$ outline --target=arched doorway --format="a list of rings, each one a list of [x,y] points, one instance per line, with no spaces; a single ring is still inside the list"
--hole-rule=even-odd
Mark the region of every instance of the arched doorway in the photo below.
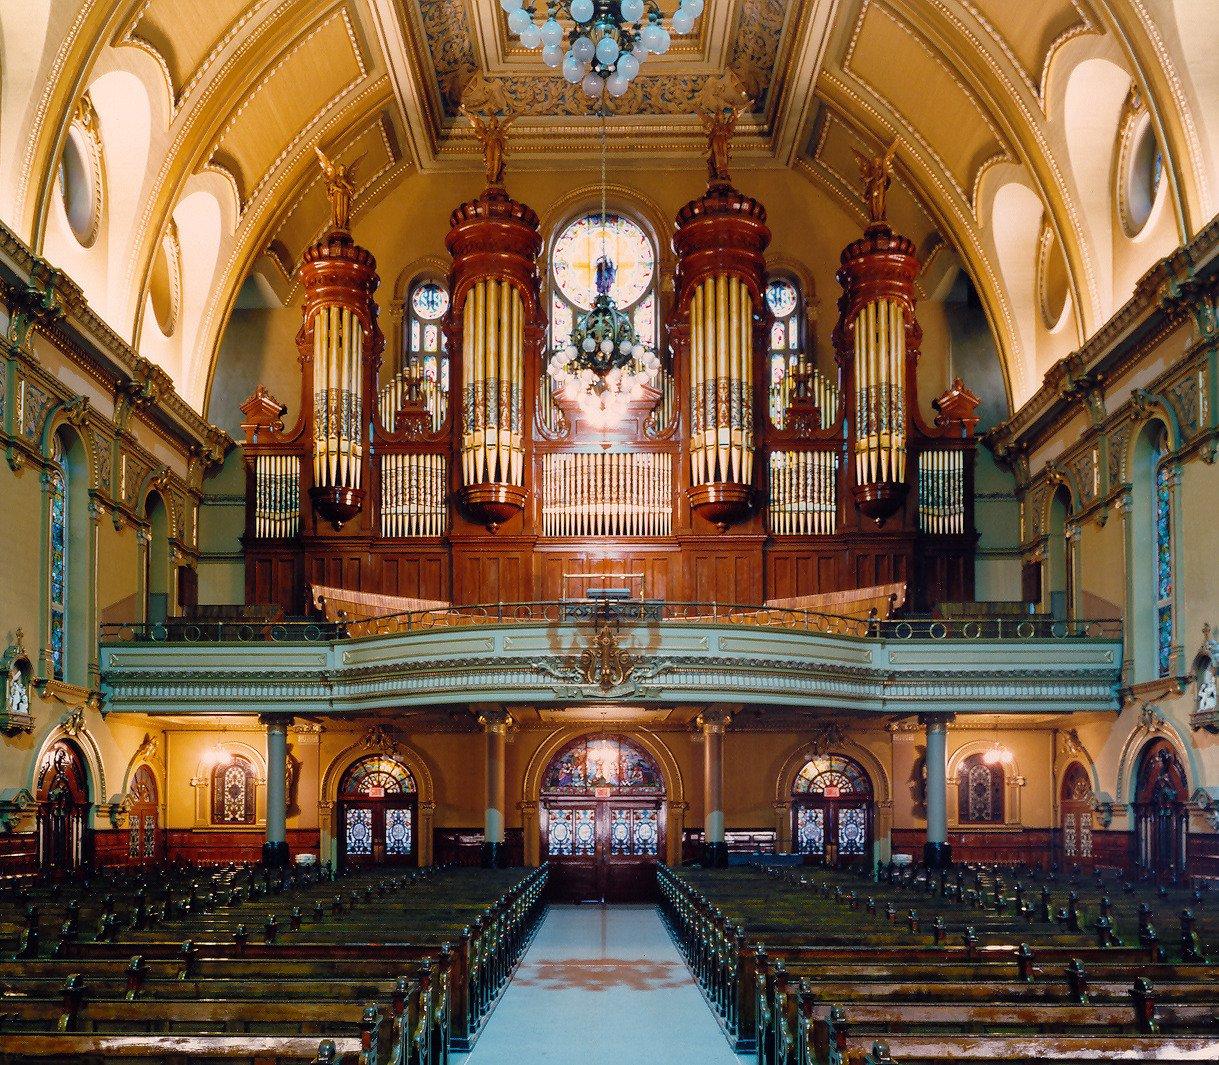
[[[1090,778],[1084,766],[1074,761],[1064,775],[1060,798],[1060,819],[1063,866],[1077,866],[1089,868],[1094,864],[1093,832],[1094,828],[1094,796]]]
[[[831,753],[810,758],[796,775],[792,790],[792,830],[793,850],[832,865],[871,861],[874,818],[874,802],[871,781],[860,763],[844,755]]]
[[[131,862],[137,864],[145,864],[157,861],[160,856],[159,807],[158,789],[154,775],[148,766],[140,765],[133,775],[129,791],[128,828],[129,832],[128,855]]]
[[[67,874],[87,864],[91,857],[91,841],[88,823],[90,800],[87,768],[80,750],[70,741],[58,740],[48,749],[39,765],[36,780],[38,859],[40,868],[55,875]]]
[[[542,778],[540,824],[542,857],[551,863],[551,891],[556,900],[577,901],[596,899],[619,902],[649,899],[654,895],[654,868],[665,849],[664,782],[658,766],[648,753],[622,737],[582,737],[562,749],[553,759]]]
[[[1155,740],[1145,748],[1139,760],[1135,793],[1136,863],[1159,879],[1177,881],[1185,870],[1187,824],[1186,801],[1188,797],[1185,772],[1175,751],[1166,740]]]
[[[379,754],[360,759],[347,769],[339,784],[337,810],[339,834],[339,861],[344,866],[391,865],[416,865],[418,852],[417,825],[418,792],[414,778],[405,763],[389,755]]]

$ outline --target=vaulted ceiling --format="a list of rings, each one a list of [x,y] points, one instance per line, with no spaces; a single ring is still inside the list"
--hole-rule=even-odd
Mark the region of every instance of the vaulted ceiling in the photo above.
[[[456,109],[463,100],[517,110],[511,154],[521,195],[530,170],[558,169],[592,159],[596,118],[585,98],[510,37],[498,0],[30,0],[0,6],[0,218],[81,284],[92,304],[117,331],[169,371],[186,399],[201,409],[225,324],[249,276],[287,293],[301,251],[323,226],[326,207],[313,147],[359,162],[356,218],[390,196],[408,195],[414,176],[480,167],[471,127]],[[1212,218],[1219,144],[1219,72],[1208,53],[1219,0],[709,0],[694,33],[676,40],[669,55],[651,58],[608,124],[614,152],[643,166],[696,166],[704,148],[697,110],[728,88],[742,86],[755,100],[738,133],[739,170],[787,168],[806,178],[808,194],[862,220],[852,150],[900,142],[891,218],[923,249],[930,283],[958,267],[969,274],[987,311],[1014,404],[1032,394],[1048,367],[1096,331],[1129,296],[1140,273]],[[1139,131],[1150,130],[1164,166],[1145,216],[1136,218],[1124,170],[1136,165]],[[60,165],[73,142],[85,158],[93,225],[81,223],[64,204],[73,173]]]

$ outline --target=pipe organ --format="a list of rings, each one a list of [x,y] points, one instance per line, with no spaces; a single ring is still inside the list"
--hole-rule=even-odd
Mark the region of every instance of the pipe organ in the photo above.
[[[679,211],[673,242],[678,257],[677,288],[673,333],[675,356],[689,365],[689,485],[687,492],[690,507],[722,530],[748,512],[754,500],[755,411],[760,404],[757,392],[765,281],[764,253],[770,239],[764,206],[722,181]]]
[[[751,603],[902,581],[915,608],[972,597],[975,397],[959,380],[931,405],[936,416],[924,421],[915,384],[921,335],[915,311],[916,249],[880,218],[844,250],[837,277],[842,288],[831,352],[788,333],[781,347],[767,298],[767,211],[720,176],[677,214],[671,240],[677,266],[670,300],[656,300],[663,346],[655,382],[631,392],[614,424],[599,423],[563,390],[554,392],[548,373],[541,277],[550,277],[538,216],[496,184],[454,210],[446,243],[451,258],[446,309],[436,305],[429,368],[405,355],[377,388],[383,339],[377,322],[375,261],[345,230],[333,228],[305,253],[303,325],[298,340],[302,392],[293,428],[284,429],[285,408],[261,386],[242,406],[247,474],[247,599],[302,613],[309,583],[416,599],[485,603],[558,599],[570,588],[641,574],[647,596],[694,602]]]
[[[454,444],[460,455],[460,499],[469,514],[493,530],[523,510],[529,497],[524,487],[528,437],[525,431],[526,361],[537,367],[542,331],[537,260],[541,245],[538,216],[529,208],[511,199],[501,187],[490,186],[480,197],[455,209],[446,245],[453,258],[449,281],[452,298],[446,324],[450,351],[460,353],[456,362],[461,386],[449,390],[461,399]]]

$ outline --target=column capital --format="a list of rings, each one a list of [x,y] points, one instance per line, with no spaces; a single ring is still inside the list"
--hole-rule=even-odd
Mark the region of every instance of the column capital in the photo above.
[[[701,711],[696,720],[697,727],[705,734],[721,734],[730,726],[732,719],[732,711],[716,708]]]
[[[258,718],[259,723],[269,728],[277,728],[285,729],[293,723],[293,716],[289,714],[266,713],[268,714],[260,714]]]
[[[932,728],[937,726],[946,727],[955,720],[955,713],[945,712],[943,713],[924,713],[919,715],[918,719],[920,724],[928,728]]]
[[[511,713],[505,709],[483,709],[479,711],[477,719],[479,724],[483,727],[484,731],[490,733],[507,733],[514,723]]]

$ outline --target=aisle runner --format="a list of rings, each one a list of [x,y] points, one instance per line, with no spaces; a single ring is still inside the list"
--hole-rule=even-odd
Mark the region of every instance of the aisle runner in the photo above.
[[[494,1012],[473,1051],[464,1061],[471,1065],[659,1065],[736,1065],[747,1060],[733,1054],[664,928],[655,907],[648,906],[552,906],[516,975]]]

